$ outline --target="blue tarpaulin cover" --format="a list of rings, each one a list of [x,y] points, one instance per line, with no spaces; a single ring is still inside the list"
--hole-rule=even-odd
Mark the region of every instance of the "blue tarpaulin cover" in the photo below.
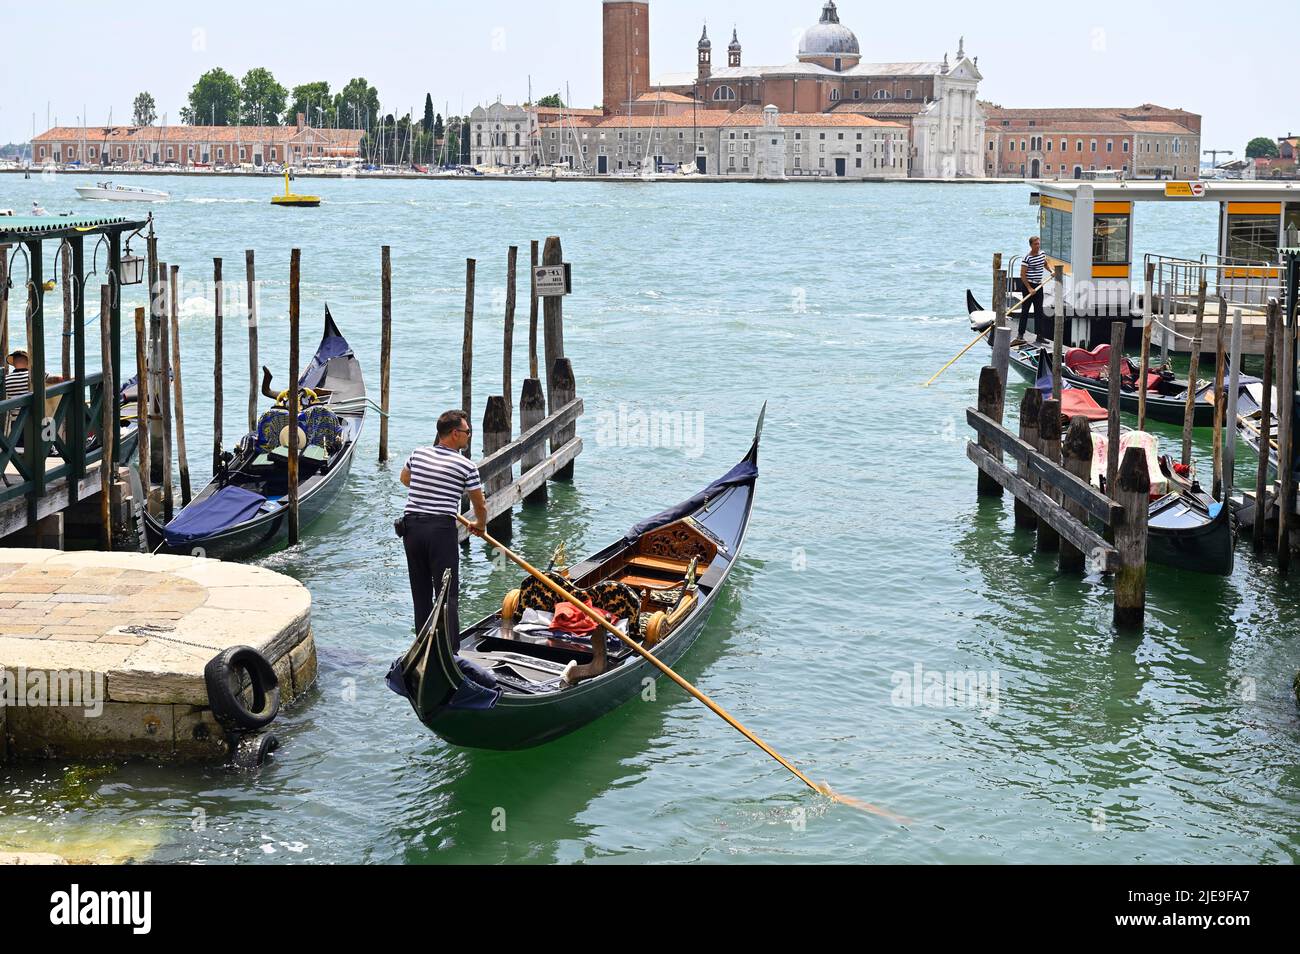
[[[170,546],[179,546],[210,535],[249,519],[256,514],[266,501],[264,496],[237,486],[231,485],[219,489],[205,500],[197,502],[186,508],[170,523],[163,530],[166,541]]]
[[[649,531],[672,522],[696,511],[713,496],[730,487],[744,485],[753,483],[758,474],[756,463],[747,458],[734,465],[728,472],[688,499],[634,526],[625,536],[625,540],[632,541]]]

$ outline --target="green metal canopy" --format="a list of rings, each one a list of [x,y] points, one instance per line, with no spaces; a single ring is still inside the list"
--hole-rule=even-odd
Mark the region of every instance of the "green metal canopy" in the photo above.
[[[37,239],[68,238],[78,235],[99,234],[141,228],[148,223],[141,221],[132,221],[123,216],[0,216],[0,244],[9,244]]]

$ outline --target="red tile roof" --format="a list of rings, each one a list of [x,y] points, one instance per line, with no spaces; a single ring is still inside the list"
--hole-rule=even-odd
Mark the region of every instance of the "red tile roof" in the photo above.
[[[35,137],[35,142],[79,142],[84,139],[88,145],[105,142],[120,143],[229,143],[262,141],[275,143],[308,142],[355,148],[364,134],[362,130],[285,126],[178,126],[55,127]]]

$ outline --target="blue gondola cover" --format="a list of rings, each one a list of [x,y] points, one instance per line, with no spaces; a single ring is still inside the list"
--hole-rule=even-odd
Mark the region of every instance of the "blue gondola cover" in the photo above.
[[[635,540],[647,532],[670,523],[696,511],[715,495],[730,487],[752,484],[758,475],[757,463],[747,457],[731,468],[728,472],[688,499],[660,513],[641,522],[629,530],[625,537],[627,541]]]
[[[209,497],[188,507],[162,530],[168,546],[182,546],[194,540],[212,535],[249,519],[257,513],[266,502],[266,497],[233,484],[219,489]]]

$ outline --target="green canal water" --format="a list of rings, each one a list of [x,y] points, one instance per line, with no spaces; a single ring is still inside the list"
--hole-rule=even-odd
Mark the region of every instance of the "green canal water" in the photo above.
[[[979,502],[963,448],[981,353],[972,354],[927,390],[919,385],[970,338],[962,298],[968,285],[986,300],[991,252],[1019,250],[1035,224],[1026,186],[903,184],[816,186],[310,181],[325,201],[316,211],[271,208],[275,179],[152,178],[174,198],[155,209],[163,256],[188,282],[210,277],[213,255],[242,277],[244,248],[255,247],[262,290],[261,357],[286,379],[288,249],[302,248],[304,357],[327,301],[378,392],[380,245],[393,246],[393,464],[379,466],[373,414],[343,497],[300,547],[258,561],[309,586],[321,674],[317,688],[276,723],[283,748],[257,773],[143,762],[80,766],[61,761],[0,769],[0,842],[94,856],[206,862],[1288,862],[1300,858],[1300,720],[1290,686],[1299,662],[1297,586],[1241,547],[1234,575],[1222,580],[1151,567],[1146,635],[1119,638],[1110,629],[1111,586],[1100,578],[1063,576],[1012,525],[1009,503]],[[464,258],[478,259],[474,418],[498,390],[507,245],[561,234],[575,287],[566,304],[565,342],[587,410],[574,483],[552,486],[549,506],[516,513],[514,543],[542,562],[559,541],[581,555],[718,475],[745,451],[761,404],[768,401],[759,489],[744,558],[681,672],[815,778],[911,819],[903,826],[817,798],[672,684],[549,746],[515,754],[453,749],[425,731],[382,678],[409,640],[409,600],[403,555],[390,526],[405,497],[396,477],[405,451],[430,440],[436,412],[459,403]],[[187,290],[182,326],[187,435],[197,481],[211,440],[212,309],[201,285]],[[1136,226],[1140,250],[1193,254],[1212,248],[1215,212],[1205,205],[1140,208]],[[473,543],[463,563],[462,615],[488,613],[520,576]],[[0,207],[93,210],[72,192],[80,177],[26,180],[0,177]],[[226,428],[245,415],[246,331],[227,311]],[[921,690],[944,673],[975,673],[984,689],[948,701]],[[515,388],[526,374],[526,306],[516,321]],[[671,424],[664,442],[635,427],[641,417]]]

